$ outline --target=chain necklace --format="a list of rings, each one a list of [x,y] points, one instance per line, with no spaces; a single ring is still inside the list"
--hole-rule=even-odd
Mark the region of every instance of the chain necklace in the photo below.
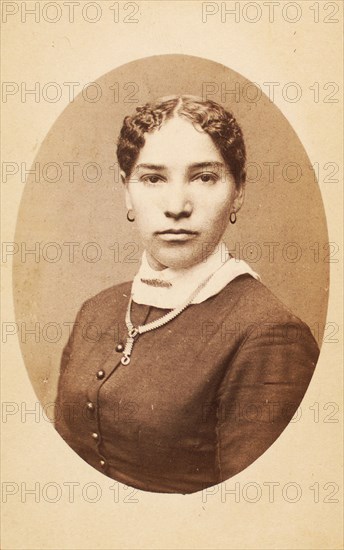
[[[126,313],[125,321],[128,332],[127,340],[123,352],[123,356],[121,359],[121,363],[127,366],[130,362],[130,358],[133,348],[136,339],[142,334],[160,327],[164,325],[180,314],[185,309],[190,305],[193,300],[207,283],[214,274],[212,273],[195,289],[187,300],[180,306],[169,312],[157,320],[136,327],[132,324],[130,316],[131,307],[133,295],[131,295],[129,301]]]

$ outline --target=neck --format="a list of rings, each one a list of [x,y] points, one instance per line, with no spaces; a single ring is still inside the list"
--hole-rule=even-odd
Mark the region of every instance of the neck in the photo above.
[[[182,267],[176,268],[165,265],[161,263],[146,249],[145,252],[146,259],[149,267],[155,271],[160,272],[166,269],[170,269],[177,273],[178,271],[182,272],[185,270],[191,269],[200,264],[204,265],[208,260],[212,261],[214,255],[217,256],[221,255],[222,257],[221,246],[225,244],[221,242],[213,248],[215,249],[208,251],[207,256],[203,256],[198,262]]]
[[[132,290],[133,301],[139,304],[145,304],[166,309],[174,309],[184,303],[200,284],[210,278],[202,290],[192,299],[192,303],[199,303],[218,292],[235,277],[244,273],[249,273],[255,277],[258,277],[245,262],[233,259],[225,243],[221,242],[212,253],[207,256],[205,260],[188,267],[176,269],[168,267],[161,269],[155,269],[148,263],[148,254],[144,251],[139,269],[133,281]]]

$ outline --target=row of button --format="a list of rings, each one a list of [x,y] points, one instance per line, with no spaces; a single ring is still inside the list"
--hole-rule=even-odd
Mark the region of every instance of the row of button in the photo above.
[[[105,377],[105,371],[103,370],[99,370],[96,374],[97,379],[101,380],[102,379]],[[117,352],[122,352],[124,349],[124,347],[122,343],[118,343],[120,344],[117,344],[116,348],[115,348]]]
[[[101,369],[96,374],[97,379],[100,380],[104,379],[105,375],[105,371]],[[115,348],[117,352],[121,352],[125,349],[122,343],[119,343]],[[91,411],[95,411],[95,406],[92,402],[88,402],[87,405],[87,409]],[[91,434],[92,438],[96,441],[99,441],[99,435],[96,431]],[[99,462],[101,467],[105,467],[106,463],[107,462],[103,459],[102,458]]]
[[[91,434],[93,439],[96,441],[100,440],[99,439],[99,434],[96,432],[94,432]],[[106,465],[106,461],[103,459],[102,458],[99,462],[101,467],[104,468]]]

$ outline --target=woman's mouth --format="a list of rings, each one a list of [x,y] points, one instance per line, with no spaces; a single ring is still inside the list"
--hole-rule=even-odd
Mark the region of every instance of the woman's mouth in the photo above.
[[[167,229],[167,230],[156,232],[157,234],[162,240],[167,241],[184,241],[189,240],[195,238],[198,234],[198,232],[185,229]]]

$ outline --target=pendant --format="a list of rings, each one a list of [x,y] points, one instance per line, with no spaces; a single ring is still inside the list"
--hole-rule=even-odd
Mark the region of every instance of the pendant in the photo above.
[[[121,364],[125,366],[129,364],[130,362],[130,355],[131,355],[135,339],[139,334],[138,328],[134,328],[130,330],[129,329],[127,339],[123,352],[123,356],[121,359]]]

